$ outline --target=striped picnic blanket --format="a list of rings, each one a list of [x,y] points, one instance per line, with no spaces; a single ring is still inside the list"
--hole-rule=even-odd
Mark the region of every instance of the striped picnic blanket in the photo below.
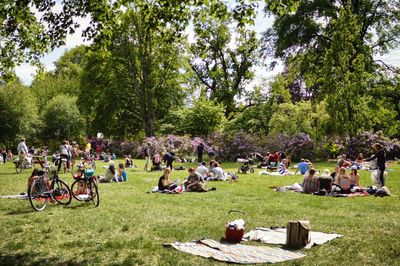
[[[165,244],[167,246],[171,246],[176,249],[183,252],[207,258],[212,258],[221,261],[242,264],[265,263],[274,263],[301,258],[305,256],[305,254],[290,251],[279,248],[273,248],[265,246],[255,246],[239,244],[221,243],[211,239],[204,239],[202,240],[184,243],[180,242],[177,242]]]

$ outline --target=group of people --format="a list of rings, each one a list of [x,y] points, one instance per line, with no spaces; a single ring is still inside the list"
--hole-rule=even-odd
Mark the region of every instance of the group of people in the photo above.
[[[329,169],[325,169],[322,174],[318,177],[317,172],[309,161],[303,160],[298,165],[298,169],[302,174],[305,170],[302,186],[304,193],[318,193],[322,191],[326,191],[326,193],[332,193],[349,194],[353,192],[360,192],[364,190],[360,183],[360,176],[358,173],[359,168],[358,164],[366,162],[376,161],[376,169],[378,178],[379,186],[384,188],[385,184],[384,172],[386,167],[386,156],[383,148],[381,144],[377,143],[373,145],[375,154],[368,158],[362,158],[362,162],[359,154],[355,164],[355,162],[345,160],[345,157],[340,156],[332,174],[331,175]],[[350,174],[348,171],[349,168]]]
[[[4,163],[4,165],[7,161],[11,161],[13,157],[13,155],[11,151],[11,150],[8,149],[8,151],[5,147],[1,147],[0,150],[0,163]]]
[[[173,191],[180,187],[180,191],[193,192],[205,192],[215,190],[217,189],[215,187],[207,188],[204,182],[204,178],[193,168],[189,168],[188,171],[189,176],[187,178],[182,184],[178,184],[179,180],[172,181],[171,176],[171,168],[165,168],[163,173],[160,177],[158,183],[158,191]]]
[[[98,182],[102,183],[119,182],[125,182],[128,180],[128,176],[126,171],[124,163],[119,163],[118,165],[118,169],[116,169],[114,164],[112,162],[108,167],[105,174],[98,177]]]

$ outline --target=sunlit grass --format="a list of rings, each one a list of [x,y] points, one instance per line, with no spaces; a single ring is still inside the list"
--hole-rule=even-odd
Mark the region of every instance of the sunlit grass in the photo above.
[[[89,264],[110,265],[205,265],[221,263],[182,253],[163,247],[163,243],[175,241],[189,241],[202,238],[210,238],[218,240],[224,236],[225,224],[228,220],[243,217],[246,222],[246,230],[260,226],[285,226],[288,220],[306,219],[310,221],[313,230],[339,233],[345,236],[327,244],[304,251],[307,255],[304,259],[285,263],[289,265],[400,265],[400,209],[399,205],[400,175],[400,165],[393,165],[394,172],[389,173],[387,185],[394,196],[382,198],[373,197],[345,198],[321,197],[288,192],[282,193],[273,191],[270,186],[289,185],[302,180],[301,176],[276,177],[253,174],[240,175],[239,182],[214,182],[208,185],[217,187],[216,191],[205,193],[186,193],[175,195],[148,193],[156,185],[161,172],[143,173],[143,161],[134,161],[140,168],[128,169],[128,183],[99,184],[100,206],[96,209],[91,204],[74,201],[67,207],[51,204],[42,212],[34,212],[27,200],[7,199],[0,199],[0,252],[0,265],[31,264],[42,265],[46,264],[79,265]],[[16,174],[12,164],[0,165],[0,195],[13,195],[26,191],[27,179],[30,173]],[[187,175],[187,171],[173,171],[172,178],[183,180]],[[361,171],[362,185],[368,185],[370,181],[369,172]],[[221,165],[229,171],[237,171],[237,163],[225,163]],[[231,208],[246,211],[245,215],[227,213]],[[67,173],[60,176],[71,185],[74,180]],[[316,168],[323,170],[326,166],[332,169],[333,164],[316,164]],[[101,174],[105,171],[98,162],[97,174]],[[186,163],[186,168],[194,165]]]

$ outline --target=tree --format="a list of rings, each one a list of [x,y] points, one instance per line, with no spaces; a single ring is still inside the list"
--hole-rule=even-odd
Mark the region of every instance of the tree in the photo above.
[[[81,45],[65,52],[55,63],[55,70],[48,72],[39,72],[35,78],[31,85],[31,89],[34,95],[36,96],[38,104],[41,107],[39,111],[40,113],[44,106],[54,97],[60,94],[65,94],[71,96],[78,96],[80,89],[80,80],[82,73],[82,67],[85,65],[87,46]]]
[[[77,98],[66,95],[61,94],[52,99],[48,103],[44,109],[43,114],[44,127],[43,132],[43,139],[52,140],[57,140],[61,141],[65,139],[79,139],[83,137],[85,133],[84,121],[78,109],[76,102]]]
[[[327,110],[330,115],[332,124],[335,124],[334,132],[351,137],[370,128],[373,115],[368,105],[371,100],[370,96],[365,94],[365,90],[369,88],[369,81],[371,76],[368,72],[370,58],[366,55],[357,51],[363,45],[360,41],[358,36],[359,26],[357,18],[351,11],[349,7],[341,10],[339,17],[332,22],[332,26],[334,33],[332,37],[332,45],[326,52],[323,70],[324,76],[324,82],[321,91],[326,96],[327,102]]]
[[[118,14],[123,11],[122,6],[141,6],[144,13],[150,10],[154,15],[149,23],[151,27],[174,25],[173,29],[178,37],[182,33],[192,19],[196,20],[204,18],[204,13],[198,12],[201,8],[209,7],[209,16],[222,17],[226,11],[226,6],[222,0],[189,0],[185,1],[175,0],[154,0],[150,1],[140,0],[119,0],[115,1],[97,0],[86,0],[78,1],[70,0],[60,1],[50,0],[46,1],[40,0],[27,0],[23,1],[13,0],[5,0],[0,3],[0,21],[2,26],[0,30],[1,41],[0,48],[1,53],[0,62],[0,75],[2,79],[9,80],[12,76],[14,67],[24,61],[39,64],[39,57],[50,50],[65,44],[65,39],[68,34],[74,33],[79,26],[75,18],[80,17],[91,16],[90,26],[84,30],[83,37],[90,39],[96,39],[98,44],[102,47],[102,51],[105,52],[114,28],[118,21]],[[287,12],[291,12],[296,8],[298,0],[266,0],[267,8],[273,12],[281,14]],[[246,7],[244,12],[240,12],[239,16],[241,23],[252,22],[245,17],[252,13],[252,8],[247,8],[243,1],[239,0],[239,8]],[[54,8],[57,4],[61,8]],[[253,0],[249,2],[257,2]]]
[[[185,134],[189,134],[193,136],[202,136],[206,137],[213,132],[223,127],[225,121],[223,105],[214,101],[211,101],[203,97],[202,97],[195,101],[193,107],[185,108],[178,111],[180,114],[178,115],[183,118],[179,121],[173,121],[177,123]]]
[[[356,21],[357,29],[351,34],[357,36],[352,44],[355,50],[355,57],[360,54],[364,55],[366,71],[372,74],[380,62],[372,59],[374,54],[387,52],[391,48],[399,46],[400,30],[399,24],[400,16],[400,6],[398,1],[375,1],[369,0],[337,1],[299,1],[296,12],[283,14],[275,18],[273,29],[267,30],[264,34],[262,43],[264,52],[268,55],[272,54],[276,57],[284,60],[292,72],[299,73],[313,92],[313,97],[317,97],[320,89],[324,81],[322,72],[326,50],[330,49],[333,44],[333,37],[336,28],[331,24],[339,18],[341,10],[348,8]]]
[[[232,34],[229,29],[230,19],[222,20],[211,19],[195,24],[195,42],[190,47],[192,68],[200,81],[204,90],[211,100],[215,100],[225,105],[225,116],[229,119],[233,118],[231,116],[237,109],[235,105],[235,98],[242,96],[246,85],[251,81],[253,74],[252,68],[256,63],[257,59],[256,52],[258,45],[258,41],[254,32],[241,27],[236,28],[236,38],[232,46]]]
[[[83,87],[82,96],[89,94],[93,100],[91,107],[86,104],[86,110],[95,114],[95,121],[102,120],[112,124],[106,125],[104,129],[110,129],[110,125],[115,125],[117,120],[120,125],[126,126],[130,123],[136,126],[139,122],[139,127],[133,128],[137,131],[143,129],[147,137],[153,136],[157,122],[168,114],[171,107],[182,102],[184,95],[184,91],[181,85],[181,72],[184,61],[180,54],[182,47],[176,42],[171,42],[171,31],[167,28],[154,28],[150,26],[154,13],[145,13],[139,8],[128,8],[125,14],[121,16],[121,23],[119,28],[114,31],[113,41],[109,48],[111,55],[105,60],[95,55],[86,67]],[[82,101],[88,97],[79,97]]]
[[[21,137],[26,137],[29,142],[31,143],[36,141],[37,134],[41,127],[38,118],[38,110],[35,100],[28,87],[23,86],[20,82],[16,81],[4,86],[0,87],[0,126],[1,124],[0,136],[1,142],[10,145],[17,143]]]
[[[268,46],[273,47],[272,52],[278,57],[284,60],[290,72],[305,81],[307,89],[311,91],[312,98],[318,100],[327,99],[327,110],[330,115],[332,124],[331,128],[341,135],[353,136],[364,129],[371,129],[373,118],[371,99],[372,91],[381,69],[388,67],[372,57],[378,53],[386,53],[388,49],[398,46],[400,29],[399,25],[400,15],[400,6],[398,1],[365,1],[358,0],[354,1],[300,1],[297,11],[277,17],[272,30],[266,31],[263,41],[264,49],[268,54],[272,51]]]

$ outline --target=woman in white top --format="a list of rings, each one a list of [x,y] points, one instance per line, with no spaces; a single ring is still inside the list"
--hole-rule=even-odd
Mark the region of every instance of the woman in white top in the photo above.
[[[218,163],[214,163],[213,171],[214,179],[217,180],[225,181],[227,180],[227,176],[224,170],[220,167]]]

